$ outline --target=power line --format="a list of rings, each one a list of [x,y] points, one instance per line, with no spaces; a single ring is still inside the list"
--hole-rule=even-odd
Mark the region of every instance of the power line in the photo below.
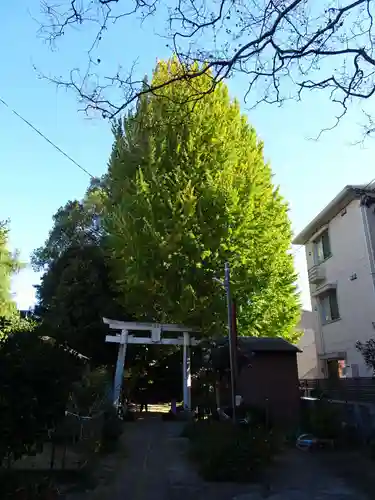
[[[0,96],[0,102],[6,107],[14,114],[25,123],[40,136],[45,140],[60,153],[64,156],[69,160],[82,171],[86,174],[93,179],[95,178],[91,173],[82,166],[69,155],[53,142],[47,137],[36,127],[30,122],[21,115],[15,110],[8,105],[6,101],[4,101]]]
[[[82,171],[87,174],[90,178],[95,179],[95,176],[93,175],[86,169],[75,160],[52,141],[46,136],[36,127],[30,122],[21,115],[14,109],[10,107],[6,101],[0,97],[0,102],[6,107],[14,114],[25,123],[40,136],[45,140],[61,154],[65,157],[70,161]],[[291,254],[294,258],[298,252],[305,246],[301,245],[296,251]],[[375,177],[362,189],[366,190],[371,184],[375,182]]]
[[[294,258],[298,252],[304,247],[304,245],[300,245],[299,248],[298,248],[293,252],[291,254]]]

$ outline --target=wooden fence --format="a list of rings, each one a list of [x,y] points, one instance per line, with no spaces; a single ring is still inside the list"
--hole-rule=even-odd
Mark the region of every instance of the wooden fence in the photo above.
[[[334,380],[330,379],[305,379],[300,381],[301,396],[322,398],[340,401],[345,401],[366,403],[375,405],[375,378],[348,378],[346,379],[338,379]]]

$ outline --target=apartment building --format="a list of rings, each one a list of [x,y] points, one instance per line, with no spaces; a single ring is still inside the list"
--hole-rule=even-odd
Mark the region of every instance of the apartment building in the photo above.
[[[375,336],[375,193],[364,186],[348,185],[293,239],[293,244],[305,246],[309,282],[313,315],[313,326],[317,353],[318,377],[355,377],[372,376],[371,372],[366,366],[360,353],[355,349],[356,340],[365,341]]]
[[[302,312],[300,321],[297,327],[298,331],[302,331],[302,335],[297,345],[301,351],[297,356],[298,371],[299,379],[312,379],[319,378],[317,358],[317,353],[314,326],[314,312],[307,310],[303,310]]]

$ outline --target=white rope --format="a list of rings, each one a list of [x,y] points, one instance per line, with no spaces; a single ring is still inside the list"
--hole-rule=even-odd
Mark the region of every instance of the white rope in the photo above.
[[[70,412],[66,410],[65,412],[65,416],[71,415],[72,416],[76,417],[81,420],[91,420],[99,417],[105,412],[100,412],[97,414],[93,416],[84,416],[71,412]]]

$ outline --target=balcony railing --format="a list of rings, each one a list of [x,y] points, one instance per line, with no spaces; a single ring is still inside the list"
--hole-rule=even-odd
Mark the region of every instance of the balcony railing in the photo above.
[[[308,278],[310,283],[315,284],[324,281],[326,278],[325,270],[323,266],[320,265],[316,265],[314,266],[308,270]]]

